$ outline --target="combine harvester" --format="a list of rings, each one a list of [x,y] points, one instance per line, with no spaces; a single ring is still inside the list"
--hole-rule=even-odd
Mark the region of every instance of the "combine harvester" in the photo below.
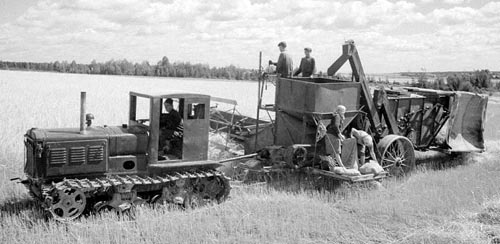
[[[334,78],[278,78],[275,85],[275,104],[262,104],[265,83],[270,76],[263,72],[259,84],[257,118],[262,110],[271,115],[269,121],[239,116],[236,120],[230,112],[221,113],[212,112],[212,128],[223,125],[231,137],[244,143],[248,162],[235,164],[233,172],[228,173],[235,180],[245,181],[251,179],[250,175],[261,175],[257,179],[269,179],[283,171],[304,173],[322,176],[331,179],[352,182],[375,180],[393,175],[398,176],[405,175],[415,167],[416,153],[432,150],[448,154],[460,152],[481,152],[485,150],[483,136],[487,100],[487,96],[466,92],[459,92],[414,88],[403,88],[399,90],[386,90],[377,87],[372,93],[366,79],[354,41],[347,41],[342,48],[342,55],[328,68],[328,76],[333,77],[348,60],[352,70],[352,80],[346,80]],[[339,105],[344,105],[347,109],[342,130],[346,137],[352,128],[364,130],[373,137],[375,148],[376,160],[385,171],[377,174],[348,175],[331,172],[325,165],[325,139],[317,140],[322,128],[328,125],[335,109]],[[352,138],[344,140],[342,148],[342,162],[347,165],[363,164],[366,162],[358,162],[358,152],[356,139]]]

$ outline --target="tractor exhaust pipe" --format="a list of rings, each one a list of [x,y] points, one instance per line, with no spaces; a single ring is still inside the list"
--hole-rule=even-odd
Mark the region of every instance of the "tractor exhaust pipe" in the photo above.
[[[80,134],[86,134],[85,122],[86,106],[86,92],[81,92],[81,98],[80,115]]]

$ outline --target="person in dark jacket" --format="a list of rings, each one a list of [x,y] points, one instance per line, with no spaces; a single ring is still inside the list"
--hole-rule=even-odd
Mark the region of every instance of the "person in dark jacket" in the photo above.
[[[173,107],[173,101],[171,98],[167,98],[165,102],[164,101],[164,106],[167,113],[165,113],[161,114],[160,119],[160,128],[163,129],[167,130],[171,130],[173,136],[173,131],[176,131],[181,123],[181,117],[178,111],[176,111]]]
[[[286,52],[286,48],[287,46],[286,42],[282,41],[278,45],[280,52],[280,54],[277,62],[275,63],[270,60],[269,62],[270,66],[271,64],[276,65],[276,73],[281,77],[290,77],[292,76],[293,68],[293,62],[291,56]]]
[[[178,111],[173,108],[173,101],[171,98],[167,98],[164,103],[164,106],[167,113],[162,113],[160,116],[160,131],[159,146],[160,152],[163,152],[163,154],[170,154],[174,155],[178,158],[181,158],[182,154],[182,144],[183,128],[181,123],[182,119]]]
[[[341,142],[346,138],[342,134],[343,120],[344,122],[346,109],[344,105],[338,105],[329,125],[327,126],[326,137],[326,154],[333,156],[334,158],[340,166],[344,166],[340,157],[341,151]],[[330,168],[334,168],[331,165]]]
[[[300,65],[298,70],[294,73],[294,77],[302,73],[302,77],[308,77],[312,78],[312,77],[316,70],[315,61],[315,59],[310,55],[312,51],[312,49],[308,47],[304,48],[305,57],[301,59]]]

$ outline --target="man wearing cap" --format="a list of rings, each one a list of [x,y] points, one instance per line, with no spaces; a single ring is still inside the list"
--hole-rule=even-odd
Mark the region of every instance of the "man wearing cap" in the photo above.
[[[312,77],[316,70],[315,63],[315,59],[312,57],[310,55],[312,51],[313,50],[309,47],[305,47],[307,48],[304,48],[305,57],[301,59],[300,65],[298,70],[294,73],[294,77],[302,73],[302,77]]]
[[[292,75],[293,69],[293,65],[291,56],[286,52],[286,48],[287,46],[286,42],[282,41],[278,45],[280,52],[281,52],[279,56],[278,61],[277,63],[273,63],[270,59],[269,64],[273,64],[276,65],[276,73],[282,77],[289,77]]]

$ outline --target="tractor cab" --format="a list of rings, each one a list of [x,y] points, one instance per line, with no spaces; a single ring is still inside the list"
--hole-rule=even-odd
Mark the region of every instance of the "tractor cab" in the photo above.
[[[133,130],[134,127],[145,127],[149,133],[149,137],[147,153],[149,164],[162,163],[166,163],[207,160],[209,125],[210,96],[206,95],[189,93],[175,93],[156,95],[133,92],[130,92],[129,128]]]

